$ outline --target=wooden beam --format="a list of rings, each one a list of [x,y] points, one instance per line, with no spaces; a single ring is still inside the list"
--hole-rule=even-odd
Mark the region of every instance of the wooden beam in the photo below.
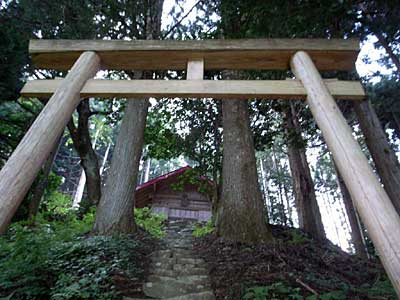
[[[204,74],[204,61],[201,57],[200,59],[192,59],[188,61],[187,66],[187,72],[186,79],[189,80],[203,80]]]
[[[316,121],[332,154],[361,218],[367,229],[368,233],[379,253],[380,259],[399,297],[400,296],[400,218],[388,196],[368,162],[358,143],[352,135],[352,131],[329,92],[311,58],[304,52],[297,52],[292,59],[292,71],[302,82],[308,94],[307,102]]]
[[[124,98],[157,97],[155,98],[170,97],[213,98],[238,98],[247,99],[252,98],[275,99],[287,98],[294,99],[306,99],[306,91],[300,81],[296,80],[276,80],[266,81],[256,80],[252,81],[238,80],[220,80],[216,81],[210,80],[88,80],[81,91],[81,98],[89,97],[110,98],[118,97]],[[365,98],[365,94],[361,84],[357,81],[347,81],[331,80],[327,79],[326,83],[330,92],[335,98],[339,99],[360,100]],[[60,84],[60,80],[35,80],[33,81],[28,81],[21,91],[22,96],[29,97],[47,97],[51,96]]]
[[[5,232],[10,221],[23,199],[55,144],[62,133],[74,110],[79,103],[79,93],[86,80],[94,75],[100,69],[100,58],[93,52],[83,52],[63,81],[56,80],[59,84],[53,95],[36,119],[0,172],[0,234]]]
[[[359,51],[359,41],[354,39],[257,39],[216,40],[186,41],[160,40],[136,40],[132,41],[114,40],[30,40],[29,50],[36,67],[63,70],[69,69],[83,51],[95,51],[102,58],[102,64],[105,69],[148,70],[184,70],[188,60],[193,59],[203,58],[205,69],[221,70],[226,69],[271,69],[286,70],[290,68],[289,64],[291,56],[298,50],[307,51],[311,56],[320,70],[352,70]]]

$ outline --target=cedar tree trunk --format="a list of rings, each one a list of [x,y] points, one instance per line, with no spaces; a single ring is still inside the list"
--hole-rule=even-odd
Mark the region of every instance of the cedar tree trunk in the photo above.
[[[302,140],[300,126],[297,119],[294,105],[290,104],[286,111],[285,119],[286,123],[285,131],[287,140],[288,156],[295,194],[295,198],[300,228],[317,240],[324,241],[326,237],[315,193],[314,185],[308,163],[307,162],[303,138]]]
[[[343,179],[339,173],[335,164],[335,169],[337,177],[337,181],[341,191],[343,200],[350,225],[351,229],[351,239],[355,249],[357,255],[364,258],[368,258],[368,256],[359,222],[355,208],[353,204],[351,196],[345,184]]]
[[[135,100],[128,101],[113,155],[105,189],[98,207],[93,231],[98,234],[105,235],[117,233],[130,233],[136,230],[134,218],[135,196],[135,192],[137,183],[138,171],[143,145],[144,132],[146,124],[146,120],[149,104],[149,99]],[[160,35],[163,0],[151,0],[145,2],[146,11],[145,22],[145,39],[157,39]],[[145,79],[153,79],[153,73],[148,71],[144,73],[140,72],[125,71],[132,79],[136,79],[140,73]]]
[[[272,241],[272,236],[267,225],[267,220],[257,176],[256,163],[252,134],[250,128],[248,105],[247,100],[222,100],[223,122],[223,154],[222,185],[220,201],[217,214],[217,234],[227,240],[235,242],[252,243]]]
[[[356,114],[370,153],[372,157],[377,171],[387,193],[399,215],[400,213],[400,165],[396,155],[389,143],[386,135],[381,125],[378,117],[370,101],[355,102],[354,106]]]
[[[121,126],[117,139],[115,149],[112,157],[110,170],[107,179],[105,188],[98,207],[93,231],[97,234],[106,235],[117,233],[130,233],[134,232],[136,228],[134,220],[134,195],[136,187],[139,163],[142,151],[145,125],[149,102],[148,99],[136,100],[128,100]]]

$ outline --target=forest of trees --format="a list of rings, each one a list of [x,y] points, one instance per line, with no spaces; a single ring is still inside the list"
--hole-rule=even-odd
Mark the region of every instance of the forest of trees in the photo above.
[[[12,223],[35,219],[39,215],[49,213],[56,205],[71,210],[79,217],[95,212],[92,232],[101,235],[135,232],[136,228],[134,214],[134,192],[137,185],[186,165],[194,166],[197,175],[210,177],[217,185],[212,194],[216,234],[229,240],[247,243],[272,241],[270,224],[301,228],[314,239],[323,242],[328,238],[347,252],[366,258],[377,256],[376,252],[322,136],[305,102],[281,100],[271,101],[256,100],[186,99],[103,99],[89,98],[82,100],[13,218]],[[398,101],[400,94],[400,4],[396,1],[238,1],[227,0],[188,2],[176,0],[171,11],[163,11],[167,0],[79,0],[40,1],[36,0],[0,1],[0,168],[4,165],[48,100],[19,97],[20,89],[27,80],[64,77],[66,72],[35,69],[28,53],[29,39],[177,39],[298,38],[358,38],[361,46],[365,42],[371,43],[380,56],[378,61],[372,61],[370,56],[361,57],[364,68],[378,62],[380,69],[361,78],[356,72],[328,72],[321,74],[326,78],[361,80],[367,93],[367,100],[362,102],[342,101],[337,103],[399,214],[400,209],[400,165],[398,160],[400,135],[400,113]],[[290,71],[235,72],[225,71],[206,71],[205,79],[284,79],[294,77]],[[126,70],[101,72],[98,76],[111,79],[184,79],[186,71],[144,72]]]

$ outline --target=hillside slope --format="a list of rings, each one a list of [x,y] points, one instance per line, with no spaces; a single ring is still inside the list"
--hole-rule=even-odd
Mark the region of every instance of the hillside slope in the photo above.
[[[217,299],[326,299],[396,299],[395,293],[378,260],[363,260],[357,257],[350,255],[328,241],[324,244],[318,243],[310,239],[298,229],[273,226],[273,232],[275,239],[275,243],[255,246],[241,245],[225,242],[212,234],[195,240],[195,249],[208,263],[214,291]]]

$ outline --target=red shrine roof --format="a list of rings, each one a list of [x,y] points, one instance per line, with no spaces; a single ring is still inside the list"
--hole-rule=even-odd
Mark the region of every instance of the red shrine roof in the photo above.
[[[136,187],[135,198],[135,206],[140,208],[146,206],[151,200],[152,196],[161,185],[168,185],[178,180],[178,176],[182,175],[185,171],[192,169],[190,166],[183,167],[168,173],[155,178]]]
[[[136,192],[149,187],[152,186],[157,183],[165,180],[169,178],[177,176],[182,174],[187,170],[191,169],[191,167],[190,166],[186,166],[184,167],[183,167],[165,174],[155,178],[136,187]]]

